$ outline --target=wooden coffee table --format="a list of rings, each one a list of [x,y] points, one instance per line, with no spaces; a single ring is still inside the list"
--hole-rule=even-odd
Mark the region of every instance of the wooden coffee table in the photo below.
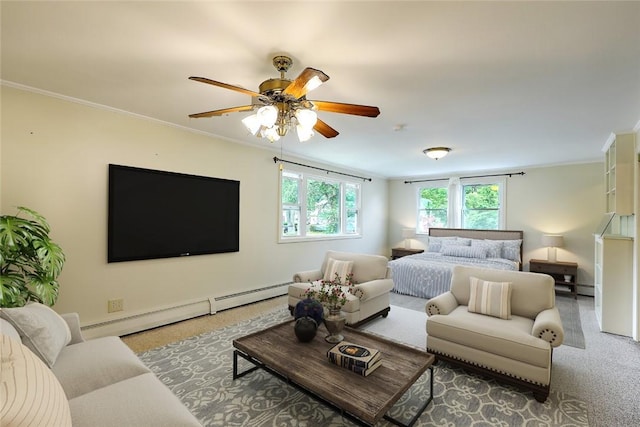
[[[433,398],[433,364],[436,357],[423,351],[407,346],[351,328],[345,328],[344,335],[346,341],[378,349],[382,352],[383,364],[367,377],[362,376],[330,362],[325,354],[333,345],[324,340],[325,333],[324,325],[320,327],[316,336],[311,342],[302,343],[297,340],[293,329],[294,321],[289,321],[234,340],[233,379],[241,377],[257,369],[262,368],[333,407],[357,423],[364,425],[373,425],[382,418],[401,426],[412,426]],[[422,375],[428,368],[430,372],[430,395],[410,421],[406,424],[385,414]],[[238,356],[250,361],[254,366],[242,372],[238,372]]]

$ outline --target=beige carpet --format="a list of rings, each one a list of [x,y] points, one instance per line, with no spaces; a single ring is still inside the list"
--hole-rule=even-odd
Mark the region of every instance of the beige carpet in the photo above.
[[[206,332],[220,328],[253,318],[263,313],[285,305],[287,304],[287,295],[219,312],[213,315],[206,315],[165,326],[121,337],[123,340],[136,354],[142,352]]]

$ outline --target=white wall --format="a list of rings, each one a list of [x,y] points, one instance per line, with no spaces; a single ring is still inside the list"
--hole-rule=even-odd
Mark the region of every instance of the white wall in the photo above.
[[[515,175],[507,179],[506,229],[524,230],[524,270],[528,270],[529,259],[547,259],[547,249],[542,247],[540,241],[543,233],[564,234],[565,248],[558,248],[557,257],[559,261],[577,262],[579,266],[578,283],[593,285],[593,271],[594,245],[593,232],[604,213],[603,163],[591,163],[540,168],[524,169],[525,176]],[[391,246],[403,246],[404,242],[400,234],[402,228],[415,227],[416,221],[416,205],[417,189],[420,184],[404,184],[404,180],[391,180],[389,184],[390,204],[389,234]],[[426,247],[426,237],[418,237],[412,240],[412,247]],[[504,172],[519,172],[520,169]],[[590,292],[587,288],[581,292]]]
[[[387,184],[382,178],[362,183],[363,217],[363,239],[277,244],[277,202],[279,170],[272,160],[274,152],[222,140],[134,116],[4,86],[2,92],[1,165],[1,205],[3,214],[15,214],[15,206],[26,206],[36,210],[47,218],[52,228],[52,237],[63,247],[67,260],[60,281],[60,296],[55,308],[59,312],[78,311],[84,325],[99,323],[192,302],[196,302],[288,282],[295,271],[318,268],[327,249],[387,254],[386,222],[388,201]],[[234,253],[107,264],[106,260],[107,240],[107,167],[109,163],[240,180],[241,195],[240,252]],[[123,297],[125,312],[107,313],[107,300]]]
[[[640,273],[639,269],[640,261],[640,215],[637,214],[640,212],[640,154],[636,154],[636,160],[634,163],[634,181],[635,185],[634,204],[635,219],[634,234],[634,241],[633,245],[634,249],[633,284],[633,296],[632,317],[633,321],[632,330],[632,336],[635,341],[640,341]],[[638,121],[634,128],[636,139],[636,151],[640,153],[640,121]]]

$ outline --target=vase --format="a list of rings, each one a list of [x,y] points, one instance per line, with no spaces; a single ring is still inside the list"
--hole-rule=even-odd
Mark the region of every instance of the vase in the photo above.
[[[299,317],[295,322],[294,331],[296,336],[300,342],[310,342],[315,337],[317,330],[317,324],[315,320],[311,317],[307,316]]]
[[[326,341],[332,343],[338,343],[345,339],[341,333],[345,325],[346,318],[341,312],[340,308],[329,308],[329,314],[324,316],[324,323],[329,333],[325,338]]]
[[[318,326],[322,323],[324,312],[324,308],[321,303],[313,299],[308,298],[298,302],[294,309],[294,318],[297,319],[306,316],[310,317],[315,321]]]

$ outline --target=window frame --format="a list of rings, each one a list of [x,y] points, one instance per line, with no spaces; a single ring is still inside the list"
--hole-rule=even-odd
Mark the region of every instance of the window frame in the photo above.
[[[450,221],[450,217],[451,205],[450,199],[451,199],[450,187],[446,184],[431,183],[431,184],[419,186],[417,189],[416,194],[417,209],[416,214],[417,214],[416,225],[416,234],[424,235],[428,234],[428,227],[425,232],[421,230],[420,221],[421,216],[420,214],[423,209],[421,207],[421,194],[424,189],[444,188],[447,192],[447,206],[446,211],[447,225]],[[424,209],[425,211],[428,209]]]
[[[338,178],[319,174],[309,173],[292,168],[284,168],[279,172],[278,193],[278,223],[277,227],[278,243],[288,243],[358,238],[362,238],[362,184],[358,181]],[[320,235],[307,235],[307,228],[308,215],[307,196],[308,182],[311,180],[325,182],[331,184],[337,184],[339,189],[339,218],[338,222],[339,232],[334,234]],[[298,191],[298,204],[283,203],[283,178],[286,174],[292,174],[297,176],[299,180]],[[284,235],[284,209],[288,206],[299,206],[299,222],[299,234],[291,236]],[[356,194],[355,208],[349,210],[346,200],[347,187],[355,188]],[[356,216],[356,230],[351,233],[347,233],[347,215],[350,211],[354,211]]]
[[[428,235],[428,229],[425,231],[421,231],[419,226],[420,216],[420,195],[423,189],[428,188],[441,188],[446,187],[448,191],[448,223],[447,228],[462,228],[464,215],[464,186],[480,185],[484,186],[497,185],[499,193],[498,226],[497,230],[504,230],[506,226],[506,203],[507,181],[505,176],[497,177],[457,178],[450,178],[447,184],[433,183],[424,184],[417,187],[416,198],[417,205],[415,226],[417,235]]]
[[[494,230],[504,230],[506,225],[506,177],[480,177],[478,178],[468,178],[460,180],[459,193],[460,200],[459,219],[458,225],[463,228],[464,212],[465,212],[464,199],[465,195],[464,188],[466,186],[487,186],[498,185],[498,199],[499,203],[498,214],[498,227]]]

